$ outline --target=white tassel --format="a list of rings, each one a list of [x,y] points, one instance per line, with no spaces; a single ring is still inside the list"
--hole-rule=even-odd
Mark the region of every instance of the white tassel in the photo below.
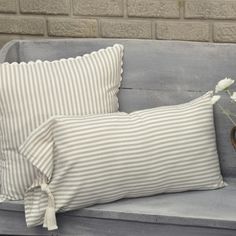
[[[43,227],[48,228],[48,230],[54,230],[58,229],[57,222],[56,222],[55,205],[54,198],[47,184],[45,183],[44,182],[41,186],[41,190],[46,193],[47,193],[48,197],[48,207],[46,209],[44,218],[44,222]]]
[[[5,200],[6,202],[6,198],[0,194],[0,203],[4,202]]]

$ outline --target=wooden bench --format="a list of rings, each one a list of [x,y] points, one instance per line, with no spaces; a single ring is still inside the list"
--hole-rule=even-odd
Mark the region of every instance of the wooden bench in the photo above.
[[[215,108],[215,119],[218,148],[223,176],[229,185],[221,190],[203,191],[198,191],[170,194],[164,194],[152,197],[122,200],[112,203],[90,207],[82,210],[58,214],[58,220],[59,230],[55,232],[49,232],[39,227],[28,229],[25,223],[23,201],[0,203],[0,234],[5,235],[63,235],[96,236],[206,236],[236,236],[236,154],[230,142],[229,134],[232,126],[222,113]],[[119,42],[125,46],[123,80],[119,94],[120,110],[126,112],[163,105],[172,105],[185,102],[199,96],[209,90],[213,90],[217,82],[225,77],[236,78],[236,44],[221,44],[147,40],[99,39],[56,39],[46,40],[15,40],[8,43],[0,52],[0,63],[18,61],[51,60],[78,56]]]

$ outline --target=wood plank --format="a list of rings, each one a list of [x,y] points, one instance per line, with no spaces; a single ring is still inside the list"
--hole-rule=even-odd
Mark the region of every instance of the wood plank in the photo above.
[[[124,69],[122,85],[123,88],[150,89],[188,91],[206,91],[214,88],[216,82],[226,77],[230,77],[234,78],[236,73],[236,62],[235,58],[236,52],[236,44],[219,44],[192,42],[145,40],[123,39],[57,39],[51,40],[45,39],[32,41],[24,40],[20,41],[19,53],[19,60],[24,61],[33,61],[37,59],[47,60],[51,60],[78,56],[110,46],[116,43],[120,43],[124,45]]]
[[[0,210],[0,235],[18,235],[16,236],[25,235],[23,236],[30,235],[41,235],[39,236],[48,235],[52,235],[52,232],[50,232],[44,229],[40,226],[32,228],[27,228],[26,226],[24,212],[12,211],[8,211]]]
[[[195,227],[179,226],[168,224],[156,224],[144,223],[129,221],[109,220],[105,219],[87,218],[79,217],[77,220],[75,217],[67,216],[61,216],[58,220],[59,223],[63,223],[59,230],[59,235],[74,235],[76,234],[82,236],[158,236],[204,236],[235,236],[236,232],[235,230],[226,230],[220,229]]]

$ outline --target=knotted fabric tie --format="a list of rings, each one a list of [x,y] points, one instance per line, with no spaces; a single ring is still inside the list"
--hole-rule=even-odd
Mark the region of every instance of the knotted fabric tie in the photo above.
[[[47,193],[48,197],[48,205],[45,212],[44,222],[43,227],[48,228],[48,230],[54,230],[58,229],[57,222],[56,222],[55,205],[54,198],[50,190],[48,185],[46,183],[42,183],[44,184],[41,184],[41,190],[46,193]]]

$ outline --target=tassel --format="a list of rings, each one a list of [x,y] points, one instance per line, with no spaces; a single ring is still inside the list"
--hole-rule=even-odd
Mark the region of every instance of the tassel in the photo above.
[[[48,228],[48,230],[54,230],[58,229],[56,220],[55,207],[55,203],[54,198],[47,184],[45,183],[44,182],[41,186],[41,190],[46,193],[47,193],[48,197],[48,207],[46,209],[44,218],[44,222],[43,227]]]
[[[0,194],[0,203],[4,202],[5,200],[6,202],[6,198]]]
[[[54,230],[58,229],[56,221],[55,210],[54,208],[49,207],[46,209],[44,222],[43,227],[48,228],[48,230]]]

